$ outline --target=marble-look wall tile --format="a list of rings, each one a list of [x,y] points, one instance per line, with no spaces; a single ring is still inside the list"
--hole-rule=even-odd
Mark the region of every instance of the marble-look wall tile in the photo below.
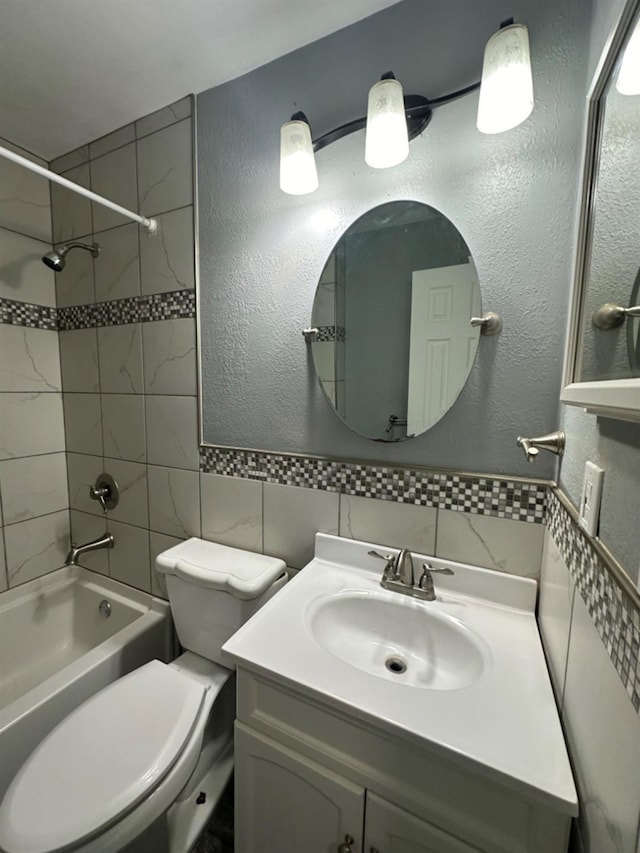
[[[105,456],[137,462],[146,462],[146,440],[145,425],[144,396],[131,394],[124,395],[116,394],[103,394],[102,399],[102,423],[104,439],[104,450]]]
[[[184,289],[191,289],[195,287],[194,267],[194,242],[193,207],[191,206],[157,216],[158,232],[152,236],[144,229],[140,228],[141,285],[143,293],[169,292]]]
[[[197,470],[199,465],[197,401],[195,397],[147,396],[146,400],[147,458],[149,463],[171,467]]]
[[[65,266],[63,270],[55,274],[57,301],[58,308],[73,305],[88,304],[95,301],[94,273],[94,261],[91,252],[77,248],[67,254],[65,260]],[[90,243],[94,241],[88,238],[86,242]]]
[[[134,124],[128,124],[90,143],[89,147],[89,151],[91,159],[99,158],[103,155],[134,141],[135,137],[135,128]]]
[[[153,532],[149,532],[149,539],[151,570],[151,591],[153,595],[168,599],[168,595],[165,576],[157,571],[156,564],[156,559],[159,554],[180,543],[184,539]]]
[[[191,317],[143,324],[144,381],[146,394],[181,395],[193,396],[197,393],[196,376],[196,356],[195,323]]]
[[[200,474],[202,525],[202,537],[223,544],[256,552],[263,552],[262,502],[262,482],[210,474]]]
[[[66,439],[66,447],[68,451],[87,454],[99,455],[103,454],[101,404],[100,395],[87,393],[65,393],[63,397]]]
[[[135,124],[137,138],[140,138],[163,128],[191,115],[192,96],[186,96],[180,100],[140,119]]]
[[[59,333],[60,349],[60,355],[62,367],[63,387],[65,392],[98,392],[100,388],[100,383],[98,361],[98,342],[96,328],[66,330]]]
[[[0,459],[7,459],[42,453],[61,451],[65,450],[65,439],[62,398],[62,393],[5,393],[0,396]],[[47,428],[43,429],[45,423]]]
[[[59,511],[68,508],[68,492],[65,454],[60,453],[28,457],[0,462],[0,480],[2,491],[2,501],[4,521],[6,525],[24,521],[35,517]]]
[[[49,188],[48,180],[25,169],[17,164],[4,158],[0,158],[0,226],[31,236],[50,243],[51,239],[51,218]],[[2,139],[1,144],[34,161],[46,166],[44,162]]]
[[[419,553],[434,554],[435,548],[437,509],[353,496],[340,495],[340,536],[347,537],[398,548],[406,547]]]
[[[315,533],[320,532],[337,534],[339,529],[339,495],[335,493],[269,483],[263,485],[264,513],[264,553],[282,558],[288,566],[299,569],[306,565],[313,557],[315,542]]]
[[[102,517],[103,513],[99,502],[90,498],[89,493],[90,487],[95,485],[96,478],[103,470],[103,457],[73,453],[67,453],[67,467],[70,508]]]
[[[100,371],[101,389],[103,393],[125,393],[134,394],[143,393],[142,345],[141,324],[135,323],[118,326],[106,327],[98,329],[98,343],[100,363]]]
[[[557,703],[562,708],[564,686],[575,585],[551,535],[545,529],[540,585],[540,592],[538,610],[538,622]]]
[[[110,576],[122,582],[146,591],[151,591],[150,557],[149,550],[149,535],[148,530],[122,523],[109,518],[108,525],[109,531],[113,534],[115,542],[113,548],[108,551],[109,570]]]
[[[535,579],[539,576],[544,529],[542,525],[450,510],[438,510],[436,556]]]
[[[91,161],[91,186],[93,191],[126,208],[133,211],[137,209],[136,186],[136,160],[135,145],[132,143]],[[103,206],[92,203],[93,213],[94,231],[98,232],[130,222],[127,218]]]
[[[575,595],[564,695],[563,721],[579,792],[581,805],[580,828],[587,853],[635,853],[638,827],[640,792],[640,719],[628,697],[580,595]]]
[[[94,235],[101,248],[100,253],[95,262],[95,292],[97,301],[111,300],[140,295],[138,227],[134,222]]]
[[[81,165],[89,160],[89,145],[84,145],[76,149],[61,156],[50,162],[49,168],[56,173],[61,174],[71,169]]]
[[[113,509],[109,511],[109,518],[114,520],[141,527],[148,528],[149,524],[147,489],[147,465],[116,459],[104,458],[104,470],[112,476],[117,482],[120,496],[118,505]]]
[[[0,228],[0,297],[54,307],[56,303],[56,298],[54,273],[42,263],[42,256],[50,250],[50,245],[34,238]]]
[[[60,360],[57,332],[0,323],[0,391],[15,391],[19,392],[36,391],[57,391],[61,390]]]
[[[69,511],[66,510],[8,526],[4,528],[9,587],[12,587],[47,573],[63,565],[69,546]]]
[[[171,468],[157,467],[150,464],[148,471],[149,505],[150,529],[155,532],[163,533],[180,538],[201,535],[200,514],[199,475],[196,471],[190,471]]]
[[[105,534],[107,530],[107,523],[105,517],[92,515],[72,509],[70,513],[71,535],[71,542],[77,545],[91,541]],[[84,567],[108,576],[108,553],[106,549],[85,553],[81,556],[80,563]]]
[[[93,229],[91,210],[91,204],[88,199],[57,184],[51,183],[51,213],[53,224],[53,240],[55,244],[65,242],[91,234]],[[90,179],[89,164],[85,163],[63,173],[63,177],[90,190]]]
[[[140,211],[145,215],[153,216],[157,214],[189,205],[193,200],[192,155],[192,126],[189,118],[143,138],[138,141],[138,198]]]

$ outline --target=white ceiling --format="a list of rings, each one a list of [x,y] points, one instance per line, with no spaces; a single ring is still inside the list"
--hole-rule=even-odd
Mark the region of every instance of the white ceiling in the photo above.
[[[389,6],[399,0],[2,0],[0,19],[0,136],[49,160],[188,94],[211,88]]]

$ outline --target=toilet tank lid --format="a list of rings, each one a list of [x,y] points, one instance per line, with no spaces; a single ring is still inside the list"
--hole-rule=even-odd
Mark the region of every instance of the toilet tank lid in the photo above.
[[[159,554],[156,559],[156,567],[159,572],[166,575],[174,575],[189,583],[207,588],[222,590],[241,599],[253,599],[264,593],[286,570],[286,564],[281,559],[227,546],[193,537]]]

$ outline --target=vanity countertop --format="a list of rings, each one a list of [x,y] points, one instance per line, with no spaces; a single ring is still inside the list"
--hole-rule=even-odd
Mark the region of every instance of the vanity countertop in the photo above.
[[[566,814],[577,815],[577,797],[535,618],[536,581],[415,554],[416,567],[425,562],[453,569],[453,576],[435,575],[436,601],[423,601],[380,588],[381,562],[367,554],[371,549],[394,554],[394,549],[317,533],[315,558],[226,643],[223,649],[240,666],[310,696],[378,728],[493,777]],[[405,615],[432,621],[473,639],[481,674],[458,688],[433,689],[385,672],[375,675],[347,662],[348,653],[340,648],[341,628],[332,639],[335,654],[322,645],[314,634],[314,619],[321,606],[350,597],[362,599],[364,609],[373,601],[379,609],[362,611],[373,618],[397,604]],[[385,632],[380,623],[371,625],[372,634]],[[345,642],[350,636],[351,626],[344,625]]]

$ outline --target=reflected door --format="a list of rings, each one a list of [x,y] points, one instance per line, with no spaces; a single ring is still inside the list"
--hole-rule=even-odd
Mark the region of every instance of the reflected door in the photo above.
[[[470,263],[433,269],[413,271],[412,286],[407,425],[407,435],[418,434],[424,430],[426,425],[436,422],[447,410],[466,381],[475,353],[478,331],[469,325],[470,318],[480,312],[479,291],[474,266]]]

